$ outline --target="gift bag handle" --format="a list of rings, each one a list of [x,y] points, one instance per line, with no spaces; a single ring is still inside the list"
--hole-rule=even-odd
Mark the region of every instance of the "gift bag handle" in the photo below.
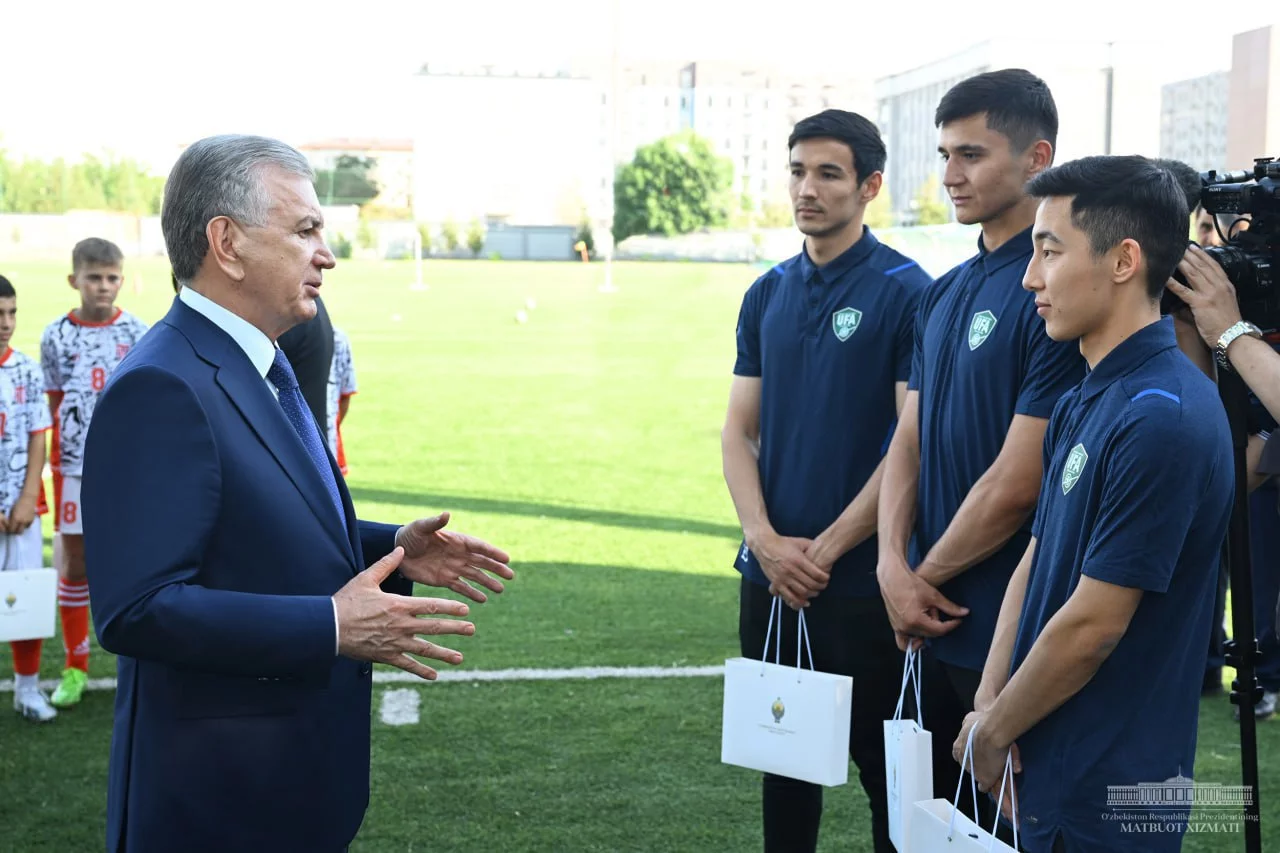
[[[909,647],[905,654],[903,677],[898,700],[893,717],[893,721],[901,720],[908,682],[913,682],[917,713],[916,717],[918,726],[923,730],[921,695],[921,671],[922,651]]]
[[[964,772],[967,767],[970,771],[975,816],[979,813],[976,783],[976,773],[972,772],[973,764],[971,758],[973,741],[977,728],[976,724],[970,729],[966,742],[966,746],[961,765],[961,778],[957,785],[948,832],[948,841],[952,840],[954,831]],[[993,851],[1000,819],[1000,809],[1007,783],[1013,785],[1012,749],[1006,753],[1005,767],[1002,777],[999,796],[996,802],[996,813],[989,838],[987,850]],[[1011,792],[1012,820],[1014,841],[1013,848],[1018,850],[1018,826],[1016,800],[1016,787],[1012,787]]]
[[[775,642],[775,662],[781,666],[780,645],[782,626],[782,606],[780,597],[775,596],[772,602],[762,657],[762,663],[768,663],[769,642],[772,637]],[[810,671],[815,669],[812,657],[812,651],[807,632],[804,611],[800,610],[798,614],[797,645],[797,659],[798,681],[801,668],[802,647],[807,653]],[[778,629],[776,636],[772,633],[776,614]],[[765,671],[762,666],[761,676]]]
[[[956,793],[952,803],[952,812],[947,834],[948,842],[953,839],[956,817],[958,813],[958,806],[960,799],[965,768],[972,767],[971,757],[973,741],[977,726],[973,725],[970,729],[961,763],[961,773],[957,785]],[[970,776],[975,815],[978,815],[978,801],[975,774],[971,772]]]
[[[996,802],[997,807],[995,819],[992,829],[992,840],[988,847],[989,852],[993,849],[996,831],[999,825],[1001,808],[1007,783],[1010,791],[1013,834],[1013,846],[1015,850],[1019,849],[1017,807],[1016,800],[1017,796],[1014,781],[1012,749],[1006,755],[1005,769],[1001,781],[1000,792]]]
[[[775,662],[780,664],[780,645],[781,625],[780,598],[775,596],[772,601],[762,656],[762,663],[768,663],[769,642],[773,634],[773,628],[776,614],[779,628],[775,641]],[[762,676],[764,671],[762,667]]]

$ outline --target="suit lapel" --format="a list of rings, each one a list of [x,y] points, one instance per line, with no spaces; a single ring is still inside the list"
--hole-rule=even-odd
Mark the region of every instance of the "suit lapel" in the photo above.
[[[266,382],[233,339],[205,317],[176,299],[175,304],[166,319],[186,334],[203,359],[217,366],[216,381],[263,444],[279,464],[334,542],[347,554],[354,566],[357,562],[350,531],[353,514],[343,484],[338,485],[347,507],[346,524],[339,524],[324,481]]]

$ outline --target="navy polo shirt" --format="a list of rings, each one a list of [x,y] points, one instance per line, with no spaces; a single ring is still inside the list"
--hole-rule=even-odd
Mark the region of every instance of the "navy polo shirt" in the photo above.
[[[868,481],[883,457],[896,420],[895,382],[906,382],[910,371],[914,317],[920,296],[932,279],[911,259],[885,246],[865,226],[861,237],[851,248],[821,268],[804,251],[772,268],[749,288],[742,302],[737,328],[736,376],[761,377],[759,475],[770,524],[783,536],[815,538],[840,516]],[[874,535],[836,561],[825,594],[864,597],[879,596],[875,574],[877,547]],[[769,583],[744,541],[734,565],[749,581]]]
[[[1177,349],[1171,318],[1144,327],[1110,352],[1078,387],[1062,398],[1051,419],[1044,447],[1044,476],[1033,531],[1037,541],[1010,669],[1015,673],[1052,617],[1072,594],[1082,576],[1145,592],[1122,639],[1087,685],[1018,740],[1022,765],[1019,806],[1023,842],[1029,851],[1048,853],[1058,830],[1066,836],[1069,850],[1179,851],[1182,832],[1125,832],[1108,803],[1108,786],[1131,786],[1193,776],[1200,694],[1222,545],[1232,505],[1234,474],[1228,422],[1214,384]],[[1148,820],[1166,825],[1178,819],[1158,816]],[[1145,815],[1147,808],[1130,807],[1118,811]]]
[[[978,239],[978,254],[940,278],[924,297],[918,314],[910,389],[918,391],[920,453],[916,524],[908,562],[915,567],[945,532],[968,493],[998,457],[1015,414],[1048,419],[1059,397],[1083,378],[1086,366],[1076,343],[1050,340],[1034,306],[1035,296],[1021,286],[1033,248],[1030,227],[991,252]],[[1007,585],[1030,540],[1030,519],[999,551],[939,587],[949,599],[971,610],[958,628],[929,642],[940,661],[979,672],[985,663]]]

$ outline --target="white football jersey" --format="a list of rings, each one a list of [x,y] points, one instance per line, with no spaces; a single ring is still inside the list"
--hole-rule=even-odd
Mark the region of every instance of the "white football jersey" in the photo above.
[[[327,403],[326,407],[327,437],[331,453],[336,457],[338,453],[338,415],[340,398],[357,393],[356,377],[349,338],[346,334],[334,327],[334,351],[327,388]]]
[[[41,347],[41,363],[47,392],[61,392],[63,396],[54,421],[54,448],[51,454],[51,467],[65,476],[82,476],[84,445],[91,416],[98,395],[117,366],[148,329],[146,323],[118,308],[116,315],[104,324],[87,324],[70,313],[50,324],[44,332]]]
[[[32,358],[9,348],[0,358],[0,510],[7,516],[12,510],[25,483],[28,458],[28,447],[31,435],[49,430],[51,423],[49,409],[44,396],[44,384],[38,364]]]

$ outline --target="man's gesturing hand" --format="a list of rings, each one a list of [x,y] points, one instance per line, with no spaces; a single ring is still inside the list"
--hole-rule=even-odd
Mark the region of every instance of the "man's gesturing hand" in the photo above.
[[[418,520],[401,528],[394,542],[405,550],[404,561],[400,568],[401,574],[417,583],[449,589],[482,604],[487,600],[486,594],[471,584],[478,584],[495,593],[501,593],[505,587],[498,578],[513,580],[514,574],[507,564],[510,559],[506,552],[475,537],[443,529],[451,518],[447,511],[437,516]]]
[[[463,659],[461,653],[421,639],[418,635],[456,634],[470,636],[475,631],[473,623],[441,618],[425,619],[420,616],[466,616],[470,610],[467,604],[451,600],[394,595],[382,592],[379,585],[400,565],[405,549],[397,547],[389,554],[355,577],[333,596],[337,610],[339,637],[339,654],[352,659],[387,663],[429,680],[436,679],[437,672],[409,655],[435,659],[457,666]]]

